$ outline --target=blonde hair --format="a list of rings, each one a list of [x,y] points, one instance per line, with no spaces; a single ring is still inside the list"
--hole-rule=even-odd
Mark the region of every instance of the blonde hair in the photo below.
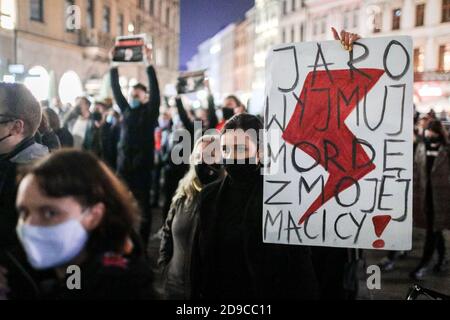
[[[187,203],[192,201],[199,192],[198,188],[195,187],[202,185],[197,176],[195,169],[195,163],[197,154],[200,152],[199,148],[202,143],[206,143],[210,144],[219,141],[219,136],[211,135],[204,135],[197,140],[194,146],[193,151],[190,157],[190,167],[187,173],[180,181],[174,196],[172,200],[172,205],[176,202],[182,199]]]

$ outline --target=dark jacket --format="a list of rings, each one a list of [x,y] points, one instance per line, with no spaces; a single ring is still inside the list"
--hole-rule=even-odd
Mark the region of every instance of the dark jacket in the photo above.
[[[72,135],[66,127],[63,127],[59,129],[55,131],[55,132],[58,137],[61,144],[61,147],[66,148],[72,148],[74,145],[74,140]]]
[[[102,149],[103,153],[102,157],[105,161],[112,169],[117,170],[117,150],[120,137],[120,128],[119,124],[112,125],[106,122],[102,127],[101,137],[102,143]]]
[[[183,198],[176,200],[172,205],[163,228],[163,233],[160,248],[160,255],[158,264],[164,268],[163,276],[164,288],[164,298],[171,300],[189,300],[192,296],[192,250],[197,229],[199,215],[198,196],[191,201],[187,201]]]
[[[17,185],[16,181],[19,168],[43,157],[48,154],[48,149],[44,146],[36,143],[34,138],[28,138],[21,142],[14,151],[6,155],[0,156],[0,265],[4,267],[8,270],[8,281],[10,286],[14,286],[20,292],[20,296],[26,298],[32,298],[36,291],[34,286],[29,281],[29,275],[32,271],[26,260],[24,253],[17,238],[16,232],[16,228],[18,217],[15,207],[15,203],[17,190]],[[22,267],[17,268],[18,264]]]
[[[114,97],[122,112],[123,120],[121,123],[121,133],[118,148],[118,152],[117,171],[128,183],[132,187],[146,187],[150,182],[150,171],[152,168],[154,160],[154,130],[157,125],[157,121],[159,116],[160,100],[160,94],[158,82],[154,68],[150,65],[147,70],[150,88],[150,100],[145,104],[135,109],[131,108],[128,102],[122,93],[119,81],[118,68],[111,68],[111,83]],[[143,176],[148,179],[142,179]]]
[[[52,130],[48,130],[40,135],[40,140],[42,141],[37,141],[40,143],[45,146],[52,152],[56,151],[61,148],[61,143],[57,134]]]
[[[27,138],[18,145],[15,150],[8,154],[9,155],[0,156],[0,250],[5,247],[17,244],[16,234],[15,230],[17,222],[17,215],[15,207],[15,203],[17,190],[16,178],[19,167],[30,163],[47,155],[48,151],[47,147],[36,143],[34,138]]]
[[[438,231],[450,229],[450,146],[446,145],[441,147],[432,167],[430,176],[427,173],[427,160],[425,144],[422,141],[418,143],[414,159],[414,181],[413,185],[414,191],[414,224],[418,227],[426,228],[427,194],[427,190],[431,190],[433,205],[433,227],[434,231]],[[430,188],[427,188],[427,180],[430,184]]]
[[[50,300],[104,300],[108,299],[119,300],[147,300],[154,299],[153,280],[150,264],[143,256],[127,256],[108,253],[93,257],[80,266],[81,274],[81,290],[69,290],[65,281],[46,281],[39,286],[41,290],[39,299]]]
[[[263,243],[262,222],[263,177],[261,175],[253,184],[252,188],[244,192],[247,200],[244,206],[246,209],[241,212],[244,221],[239,228],[243,242],[242,247],[235,247],[237,261],[238,257],[243,256],[241,268],[249,275],[245,285],[250,287],[241,289],[249,292],[248,296],[240,297],[247,299],[318,299],[318,286],[311,260],[310,248],[302,246],[289,246]],[[230,189],[231,179],[227,176],[223,181],[215,182],[202,189],[200,201],[200,219],[198,237],[195,248],[195,263],[193,267],[195,272],[195,297],[208,300],[217,299],[220,294],[214,286],[217,278],[214,260],[216,256],[218,240],[216,236],[219,225],[219,215],[227,212],[219,213],[226,200],[222,198],[221,194]]]

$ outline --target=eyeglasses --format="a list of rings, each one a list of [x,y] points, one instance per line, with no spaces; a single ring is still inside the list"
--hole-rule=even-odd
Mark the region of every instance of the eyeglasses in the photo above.
[[[0,114],[0,118],[5,118],[8,120],[0,120],[0,125],[6,124],[14,121],[17,120],[16,118],[10,115],[2,114]]]

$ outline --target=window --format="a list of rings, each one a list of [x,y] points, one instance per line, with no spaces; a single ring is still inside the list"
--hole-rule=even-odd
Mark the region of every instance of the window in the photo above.
[[[104,6],[103,9],[103,26],[102,31],[105,33],[110,33],[111,29],[110,22],[111,11],[109,6]]]
[[[284,28],[282,31],[282,43],[286,43],[286,31]]]
[[[397,8],[399,9],[394,9],[392,13],[392,30],[399,30],[400,28],[401,10],[401,9]]]
[[[350,24],[349,23],[349,12],[344,12],[343,17],[344,15],[343,27],[345,30],[349,29]]]
[[[87,7],[86,11],[87,15],[86,14],[87,22],[87,27],[91,29],[95,28],[95,6],[94,1],[96,0],[88,0],[87,3]]]
[[[117,31],[118,35],[123,35],[125,34],[125,30],[124,23],[125,23],[124,14],[120,13],[122,14],[119,14],[117,22]]]
[[[167,6],[166,8],[166,12],[165,16],[166,14],[165,21],[166,25],[170,27],[170,7]]]
[[[360,13],[359,9],[357,9],[353,11],[353,28],[357,28],[359,23],[358,24],[359,20],[359,11]]]
[[[415,48],[414,51],[414,71],[417,72],[423,72],[424,70],[424,52],[422,48]]]
[[[142,10],[145,10],[145,0],[139,0],[138,4],[138,8]]]
[[[378,12],[374,14],[373,19],[373,33],[377,33],[381,32],[382,25],[381,20],[382,22],[382,16],[381,12]]]
[[[321,34],[324,34],[326,30],[326,23],[327,25],[326,17],[324,17],[322,18],[321,27]]]
[[[155,6],[154,0],[149,0],[149,13],[152,17],[154,14],[154,4]]]
[[[283,1],[283,15],[286,15],[287,13],[287,0]]]
[[[304,40],[304,26],[303,22],[300,26],[300,42],[303,42]]]
[[[44,0],[30,0],[30,19],[34,21],[43,22],[44,20],[44,7],[43,9],[44,4]]]
[[[296,0],[292,0],[291,6],[291,10],[294,11],[296,11]]]
[[[442,0],[442,22],[450,22],[450,0]]]
[[[142,28],[142,20],[141,16],[137,16],[136,20],[136,24],[135,29],[136,33],[140,33]]]
[[[443,72],[444,71],[450,71],[450,45],[441,45],[439,48],[439,71]]]
[[[426,4],[419,4],[417,5],[416,6],[416,24],[415,22],[416,27],[423,26],[424,24],[425,5]]]
[[[164,61],[165,59],[165,65],[166,67],[170,67],[170,50],[169,46],[166,46],[165,49],[165,56]]]

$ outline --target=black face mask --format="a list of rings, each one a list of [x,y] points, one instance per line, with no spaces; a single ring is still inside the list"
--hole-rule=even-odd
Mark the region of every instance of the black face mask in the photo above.
[[[242,182],[251,180],[255,178],[260,175],[261,165],[257,162],[255,158],[244,159],[245,163],[240,163],[236,160],[234,160],[234,163],[227,164],[226,161],[224,165],[226,171],[230,177],[234,181],[242,181]]]
[[[94,121],[98,121],[98,122],[102,120],[102,114],[99,112],[94,112],[91,116]]]
[[[202,185],[206,185],[211,183],[217,180],[220,176],[220,172],[221,168],[220,165],[215,164],[211,165],[209,165],[205,163],[200,163],[196,165],[195,164],[195,168],[196,174]]]
[[[226,107],[222,108],[223,117],[225,120],[229,120],[230,119],[234,116],[234,110],[230,108],[224,108]]]

